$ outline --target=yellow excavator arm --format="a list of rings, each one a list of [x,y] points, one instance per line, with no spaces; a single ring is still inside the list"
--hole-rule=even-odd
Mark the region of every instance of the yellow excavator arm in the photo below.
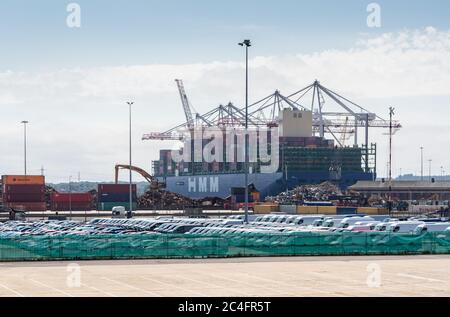
[[[156,178],[144,170],[138,167],[134,166],[119,164],[115,166],[115,183],[118,184],[119,172],[119,170],[124,169],[130,170],[138,173],[150,183],[152,189],[156,189],[165,188],[165,184],[164,183],[160,183]]]

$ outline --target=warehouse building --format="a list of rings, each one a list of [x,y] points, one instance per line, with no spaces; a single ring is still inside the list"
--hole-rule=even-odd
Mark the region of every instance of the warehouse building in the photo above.
[[[359,181],[354,185],[349,188],[350,189],[359,192],[367,197],[376,196],[383,198],[387,198],[390,192],[392,199],[397,200],[414,200],[421,201],[426,200],[443,201],[450,200],[450,181],[441,181],[437,182],[433,181],[393,181],[390,183],[387,181]]]

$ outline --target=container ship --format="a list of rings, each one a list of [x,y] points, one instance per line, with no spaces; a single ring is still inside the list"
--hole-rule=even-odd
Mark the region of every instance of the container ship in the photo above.
[[[370,162],[376,162],[376,145],[372,144],[368,152],[365,147],[338,147],[333,140],[312,136],[312,128],[311,113],[306,111],[298,111],[285,109],[280,124],[280,136],[278,140],[278,168],[271,173],[261,172],[261,164],[259,156],[256,162],[249,163],[248,185],[253,186],[260,194],[261,199],[304,184],[316,184],[331,180],[342,188],[346,188],[361,180],[372,180],[376,177],[374,164],[369,163],[366,171],[364,160],[367,152]],[[158,160],[152,162],[153,173],[160,181],[165,183],[168,191],[177,193],[190,198],[199,199],[210,197],[228,198],[232,188],[244,187],[244,173],[245,161],[233,163],[223,162],[215,162],[209,163],[205,161],[192,163],[173,160],[173,150],[164,149],[160,151],[160,156]],[[305,125],[311,130],[305,133],[301,125]],[[211,139],[203,139],[201,144],[205,145]],[[227,146],[223,152],[223,160],[225,162]],[[298,118],[297,122],[287,119],[287,118]],[[224,131],[223,139],[227,138]],[[179,150],[183,152],[183,148]]]
[[[267,138],[271,151],[278,150],[278,166],[269,172],[261,172],[264,165],[260,156],[259,141],[256,150],[256,159],[249,164],[248,186],[252,185],[260,194],[260,200],[303,184],[315,184],[330,181],[344,189],[362,180],[376,180],[377,145],[369,142],[369,128],[389,128],[395,131],[402,127],[398,121],[386,120],[328,88],[316,80],[310,85],[288,96],[283,95],[278,91],[248,106],[247,111],[232,104],[222,105],[202,115],[192,113],[182,80],[176,80],[186,118],[186,122],[165,132],[156,132],[145,134],[142,140],[175,140],[184,142],[180,153],[191,153],[191,158],[195,156],[195,151],[203,151],[210,146],[211,134],[201,138],[200,146],[194,144],[195,136],[196,131],[202,132],[212,128],[218,129],[222,135],[219,143],[232,144],[232,155],[236,155],[234,148],[242,147],[242,141],[239,145],[238,138],[229,134],[229,130],[244,131],[247,123],[247,132],[265,129],[269,131]],[[198,160],[173,160],[174,151],[164,149],[160,151],[159,160],[152,162],[153,175],[166,184],[167,190],[195,199],[210,197],[228,198],[233,188],[245,188],[244,171],[245,161],[227,161],[227,145],[224,150],[215,155],[216,161],[202,159]],[[353,136],[353,145],[345,144]],[[365,142],[358,143],[362,135]],[[256,132],[258,141],[261,135]]]

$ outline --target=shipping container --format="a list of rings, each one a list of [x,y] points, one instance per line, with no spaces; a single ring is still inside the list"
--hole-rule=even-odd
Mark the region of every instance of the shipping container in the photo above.
[[[245,195],[240,195],[241,194],[237,195],[232,195],[231,198],[231,202],[234,203],[245,203]],[[248,202],[250,203],[254,202],[253,197],[252,195],[248,195]]]
[[[337,213],[337,207],[335,206],[318,206],[318,214],[331,215],[336,215]]]
[[[296,214],[297,210],[297,206],[295,205],[280,205],[279,207],[279,211],[283,213],[292,214]]]
[[[279,210],[279,206],[275,204],[258,204],[253,207],[255,215],[256,214],[269,214],[273,212],[278,212]]]
[[[4,206],[11,208],[19,210],[30,211],[46,211],[47,207],[45,202],[30,202],[8,202],[3,204],[6,205]]]
[[[255,202],[259,202],[260,200],[260,192],[256,192],[256,191],[252,193],[251,194],[253,198],[254,203]]]
[[[128,202],[130,198],[129,197],[129,193],[102,193],[98,195],[98,202]],[[136,193],[132,193],[132,199],[135,203],[137,201],[137,197]]]
[[[21,175],[3,175],[2,178],[2,184],[11,185],[44,185],[45,183],[45,177],[43,176]]]
[[[114,193],[118,194],[123,193],[129,193],[129,184],[98,184],[98,192],[99,194],[104,193],[109,193],[114,194]],[[136,184],[132,184],[132,191],[136,193],[137,189]]]
[[[357,210],[358,214],[375,215],[384,215],[389,213],[387,208],[366,207],[358,207]]]
[[[356,214],[357,212],[357,207],[337,207],[337,215],[349,215]]]
[[[76,202],[71,203],[67,202],[52,202],[51,205],[51,210],[54,211],[70,211],[68,210],[75,211],[90,211],[94,208],[90,202],[86,203]]]
[[[129,208],[129,203],[123,202],[100,202],[102,203],[98,203],[98,210],[101,211],[112,211],[112,208],[115,207],[121,206],[125,208],[128,212]],[[133,210],[137,210],[137,203],[133,203]]]
[[[306,215],[313,214],[318,214],[318,207],[316,206],[297,206],[297,213],[300,214]]]
[[[40,193],[44,194],[45,192],[45,185],[10,185],[4,184],[3,187],[3,193],[16,194],[29,194],[34,193],[32,194]]]
[[[45,194],[41,193],[37,193],[39,194],[3,194],[3,201],[6,202],[45,202]]]
[[[53,193],[51,197],[51,201],[54,202],[63,203],[70,202],[75,203],[73,202],[86,203],[91,203],[92,201],[92,195],[89,193]]]

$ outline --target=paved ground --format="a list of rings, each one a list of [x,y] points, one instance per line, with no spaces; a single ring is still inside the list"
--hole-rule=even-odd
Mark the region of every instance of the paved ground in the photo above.
[[[0,296],[181,296],[185,297],[212,296],[402,296],[450,296],[450,255],[436,256],[314,257],[260,258],[202,260],[165,260],[72,262],[10,263],[0,263]]]

